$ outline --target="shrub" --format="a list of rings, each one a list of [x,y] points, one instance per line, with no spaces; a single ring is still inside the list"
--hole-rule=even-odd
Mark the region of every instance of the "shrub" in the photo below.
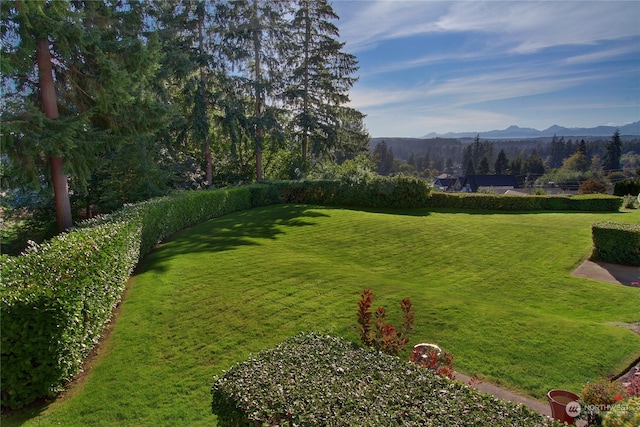
[[[592,224],[592,232],[593,250],[591,259],[599,261],[636,266],[640,266],[640,224],[621,223],[609,222],[600,222]]]
[[[638,202],[637,203],[638,199],[636,196],[629,195],[625,195],[624,197],[623,195],[623,200],[622,207],[626,209],[635,209]]]
[[[605,416],[602,423],[603,427],[635,427],[640,426],[640,397],[636,397],[613,405],[611,409]]]
[[[442,351],[440,348],[430,344],[424,345],[425,344],[415,346],[410,356],[409,361],[419,366],[433,371],[437,374],[451,379],[455,379],[454,372],[452,365],[453,355],[447,352]],[[474,376],[470,381],[470,385],[478,382],[479,378]]]
[[[623,386],[620,382],[607,380],[609,379],[601,378],[593,382],[589,382],[584,385],[580,393],[580,400],[588,405],[602,406],[611,405],[623,398],[626,394]]]
[[[579,194],[604,194],[607,192],[607,188],[606,184],[599,180],[594,178],[590,178],[580,184],[578,191]]]
[[[415,314],[411,309],[412,304],[408,298],[404,298],[400,304],[403,315],[403,320],[402,325],[398,328],[391,324],[385,323],[386,311],[383,307],[379,307],[375,314],[376,319],[375,328],[372,327],[373,322],[373,318],[371,314],[371,304],[375,298],[370,290],[365,289],[361,295],[361,299],[358,303],[358,311],[357,315],[361,340],[364,345],[369,346],[382,351],[388,354],[395,355],[399,354],[404,348],[409,341],[408,336],[411,332]]]
[[[279,188],[282,201],[286,203],[295,203],[316,204],[334,206],[349,206],[371,208],[418,208],[428,206],[431,189],[426,181],[418,178],[400,175],[392,177],[362,174],[346,175],[339,180],[283,182],[277,182],[271,183]]]
[[[361,348],[342,339],[304,332],[289,339],[274,348],[265,350],[243,362],[235,365],[221,377],[216,379],[212,388],[212,407],[220,426],[279,425],[332,426],[382,426],[401,425],[405,426],[446,425],[535,426],[557,425],[551,420],[523,406],[500,401],[491,395],[483,394],[462,384],[436,375],[432,372],[375,350]]]
[[[580,418],[587,420],[589,424],[600,425],[604,413],[612,408],[613,404],[624,399],[625,393],[624,388],[620,382],[607,380],[609,379],[601,378],[593,382],[589,382],[584,385],[581,391],[579,400],[580,404],[583,409],[580,414]]]
[[[624,180],[616,182],[614,186],[614,190],[613,194],[620,197],[628,195],[637,196],[640,192],[640,179],[630,180]]]

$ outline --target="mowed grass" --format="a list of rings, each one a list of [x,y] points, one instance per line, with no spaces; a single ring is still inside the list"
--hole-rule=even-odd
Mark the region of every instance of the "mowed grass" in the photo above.
[[[511,214],[433,211],[365,211],[306,206],[282,205],[246,211],[219,218],[182,232],[150,254],[132,278],[111,334],[102,344],[84,379],[59,400],[3,421],[3,425],[53,425],[76,426],[122,425],[141,426],[176,425],[216,425],[210,409],[210,388],[215,377],[234,364],[301,331],[318,331],[358,341],[355,312],[361,290],[371,288],[378,299],[373,304],[386,306],[392,321],[400,321],[399,300],[409,296],[416,312],[415,330],[410,343],[435,342],[454,355],[454,368],[542,400],[551,387],[578,391],[586,380],[619,372],[640,355],[640,336],[608,322],[640,322],[640,289],[572,277],[570,273],[591,253],[590,224],[602,220],[640,222],[640,210],[614,214],[564,213]]]

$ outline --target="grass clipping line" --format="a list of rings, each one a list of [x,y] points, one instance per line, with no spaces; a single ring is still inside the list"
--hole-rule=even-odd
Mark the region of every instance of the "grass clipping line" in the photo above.
[[[426,426],[490,425],[495,426],[556,426],[552,420],[521,405],[501,401],[490,395],[481,393],[461,383],[437,376],[433,372],[377,351],[363,348],[339,338],[311,333],[302,333],[287,340],[274,348],[265,350],[234,366],[215,381],[212,390],[213,397],[212,406],[221,426],[240,425],[280,425],[377,426],[383,425]]]

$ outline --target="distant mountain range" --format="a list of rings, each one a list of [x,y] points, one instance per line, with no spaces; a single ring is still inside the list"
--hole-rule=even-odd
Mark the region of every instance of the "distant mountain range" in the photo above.
[[[516,126],[511,126],[503,130],[495,130],[484,132],[464,132],[458,133],[450,132],[445,134],[429,133],[422,138],[474,138],[479,134],[481,139],[515,139],[552,137],[555,135],[559,137],[611,137],[617,128],[622,136],[636,135],[640,136],[640,120],[633,123],[618,127],[608,126],[600,126],[592,128],[568,128],[556,125],[552,126],[545,130],[541,131],[531,128],[523,128]]]

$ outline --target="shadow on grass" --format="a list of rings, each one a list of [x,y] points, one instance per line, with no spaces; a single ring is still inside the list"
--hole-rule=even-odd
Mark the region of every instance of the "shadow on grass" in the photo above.
[[[321,217],[328,217],[329,215],[312,210],[313,206],[303,205],[282,205],[277,209],[267,207],[248,210],[239,212],[213,219],[182,231],[178,233],[152,251],[140,265],[141,271],[157,270],[164,271],[163,262],[180,254],[201,252],[208,253],[227,251],[244,246],[253,246],[261,244],[255,239],[275,239],[280,235],[285,233],[285,227],[303,227],[316,225],[311,219]]]

